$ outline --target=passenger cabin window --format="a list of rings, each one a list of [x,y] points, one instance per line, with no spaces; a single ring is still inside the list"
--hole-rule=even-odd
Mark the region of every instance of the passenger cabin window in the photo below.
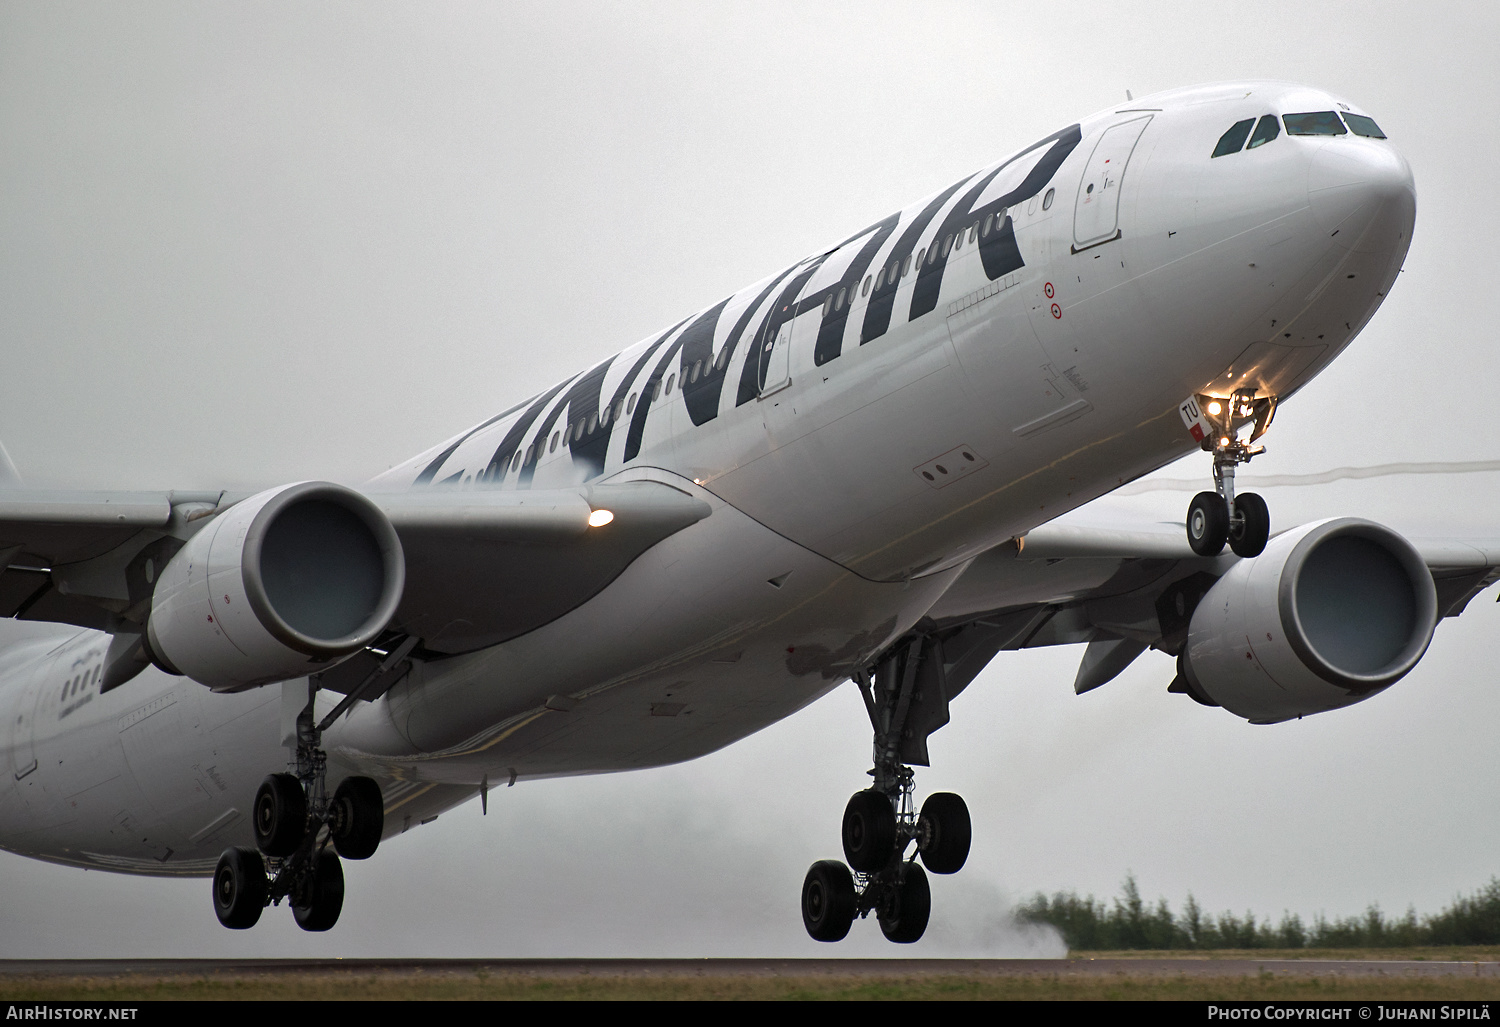
[[[1288,134],[1305,136],[1324,135],[1332,136],[1348,134],[1346,128],[1335,112],[1331,111],[1291,114],[1283,115],[1283,120]]]
[[[625,411],[627,415],[633,413],[637,400],[637,393],[632,393],[629,397]]]
[[[596,428],[600,426],[600,422],[597,414],[591,414],[588,420],[586,430],[588,434],[593,434]]]
[[[1055,189],[1049,188],[1043,199],[1042,208],[1044,211],[1049,210],[1055,197]]]
[[[835,299],[834,307],[835,311],[839,311],[843,308],[846,295],[846,290],[841,287]]]
[[[822,316],[825,320],[832,314],[834,298],[831,293],[826,299],[823,308]]]
[[[1273,115],[1266,115],[1260,119],[1250,139],[1246,149],[1253,149],[1277,138],[1280,133],[1280,125],[1278,119]]]
[[[510,469],[511,473],[516,473],[519,469],[523,455],[521,451],[518,450],[514,455]]]
[[[1354,134],[1367,138],[1386,139],[1386,135],[1382,132],[1371,118],[1350,113],[1344,113],[1343,119]]]
[[[994,215],[992,214],[984,219],[981,235],[982,238],[988,238],[994,221]]]
[[[675,375],[669,375],[665,388],[665,394],[670,395],[673,389],[675,382]]]
[[[1222,135],[1212,153],[1211,158],[1215,158],[1239,152],[1243,147],[1250,132],[1255,123],[1255,118],[1238,121]]]
[[[548,452],[555,452],[555,451],[560,440],[560,432],[555,432],[552,434],[548,448]]]

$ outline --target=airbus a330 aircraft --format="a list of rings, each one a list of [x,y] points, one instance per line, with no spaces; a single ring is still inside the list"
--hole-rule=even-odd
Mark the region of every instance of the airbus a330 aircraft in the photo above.
[[[307,930],[333,927],[344,899],[340,859],[370,858],[380,843],[500,784],[662,765],[711,752],[798,710],[849,679],[862,691],[874,739],[872,786],[850,799],[842,825],[845,860],[813,863],[801,899],[811,937],[834,942],[872,911],[891,941],[917,941],[930,916],[928,872],[956,873],[969,854],[970,812],[956,794],[917,795],[914,774],[956,696],[1003,649],[1087,642],[1074,687],[1080,693],[1106,684],[1149,646],[1178,658],[1172,691],[1263,725],[1356,704],[1401,679],[1425,653],[1436,626],[1500,576],[1500,540],[1413,541],[1354,516],[1276,528],[1262,499],[1235,489],[1235,468],[1255,455],[1277,408],[1354,340],[1394,284],[1414,228],[1415,192],[1408,164],[1367,113],[1316,88],[1252,81],[1179,90],[1128,103],[1068,126],[550,388],[358,488],[304,481],[257,493],[63,493],[26,490],[6,460],[0,471],[0,614],[84,628],[65,640],[15,642],[0,653],[0,846],[44,860],[131,873],[209,875],[220,921],[244,929],[284,898]],[[1173,534],[1146,524],[1103,531],[1047,526],[1060,515],[1197,450],[1206,484]]]

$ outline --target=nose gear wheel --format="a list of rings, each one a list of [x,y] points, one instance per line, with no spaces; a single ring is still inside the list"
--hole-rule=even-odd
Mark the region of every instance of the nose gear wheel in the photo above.
[[[1275,396],[1257,397],[1255,389],[1236,389],[1228,399],[1199,394],[1189,398],[1179,408],[1182,420],[1203,449],[1212,453],[1215,492],[1200,492],[1190,503],[1186,521],[1187,539],[1192,550],[1202,557],[1219,556],[1227,541],[1235,555],[1251,559],[1263,552],[1270,535],[1270,518],[1266,502],[1254,493],[1235,493],[1235,467],[1264,452],[1264,447],[1253,445],[1269,428],[1278,401]],[[1248,439],[1242,440],[1238,433],[1247,426],[1252,429]]]

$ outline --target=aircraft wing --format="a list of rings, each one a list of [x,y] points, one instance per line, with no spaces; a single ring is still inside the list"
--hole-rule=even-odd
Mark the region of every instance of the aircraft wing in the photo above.
[[[1021,538],[979,555],[915,629],[941,638],[948,697],[953,698],[999,651],[1064,644],[1088,644],[1073,686],[1079,694],[1109,682],[1149,647],[1175,654],[1185,641],[1192,613],[1205,593],[1240,559],[1228,552],[1213,558],[1200,557],[1189,548],[1182,524],[1157,523],[1124,530],[1069,524],[1044,525]],[[1457,617],[1475,596],[1500,579],[1500,538],[1443,539],[1409,538],[1434,580],[1438,617]]]
[[[405,588],[389,632],[420,638],[425,653],[444,654],[469,651],[519,635],[564,614],[596,594],[650,546],[710,514],[709,505],[672,487],[652,481],[521,492],[438,490],[367,495],[390,519],[401,541],[406,567]],[[223,492],[62,492],[8,488],[0,494],[0,616],[66,623],[102,630],[145,621],[155,577],[195,530],[248,496]],[[590,515],[600,509],[613,514],[608,524],[591,528]]]

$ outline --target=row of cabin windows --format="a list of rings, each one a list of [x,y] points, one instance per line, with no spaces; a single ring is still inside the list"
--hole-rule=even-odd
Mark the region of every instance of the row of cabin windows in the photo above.
[[[963,248],[966,234],[968,243],[972,245],[979,239],[986,239],[1002,225],[1007,214],[1007,208],[1002,208],[998,213],[987,216],[982,223],[976,222],[965,230],[947,236],[940,245],[934,243],[931,247],[919,250],[915,257],[909,254],[904,260],[894,259],[875,274],[866,276],[862,284],[851,288],[840,288],[836,295],[831,294],[824,302],[823,318],[842,311],[847,303],[852,308],[855,298],[868,296],[872,287],[877,291],[884,287],[887,281],[896,282],[908,276],[914,267],[919,270],[923,265],[932,266],[940,256],[946,258],[950,252]]]
[[[97,682],[102,672],[102,665],[98,665],[90,672],[86,672],[71,679],[65,684],[59,700],[65,702],[72,696],[81,692],[85,689],[90,687]]]

